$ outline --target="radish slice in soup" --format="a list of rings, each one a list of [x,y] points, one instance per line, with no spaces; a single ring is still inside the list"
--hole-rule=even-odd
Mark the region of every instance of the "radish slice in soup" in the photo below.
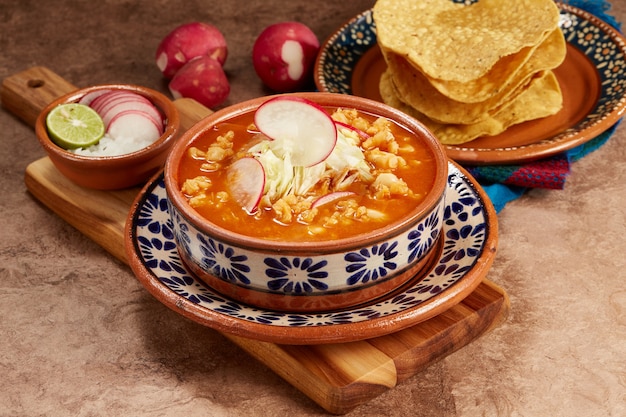
[[[260,106],[256,111],[254,121],[257,128],[276,143],[272,145],[273,149],[280,152],[283,157],[288,154],[294,166],[313,166],[325,160],[334,148],[337,140],[337,130],[334,122],[328,113],[315,103],[299,97],[281,96],[269,100]]]
[[[230,191],[235,199],[247,212],[251,214],[257,211],[259,203],[261,199],[265,185],[265,173],[262,164],[257,160],[251,157],[244,157],[234,162],[229,168],[227,174],[227,180]]]
[[[346,191],[336,191],[338,192],[333,192],[320,197],[313,202],[312,208],[317,208],[321,206],[338,200],[347,197],[351,196],[356,194],[354,192]]]
[[[335,122],[337,129],[346,129],[350,131],[354,132],[358,135],[363,139],[367,139],[371,136],[365,132],[351,125],[342,122],[336,121]]]

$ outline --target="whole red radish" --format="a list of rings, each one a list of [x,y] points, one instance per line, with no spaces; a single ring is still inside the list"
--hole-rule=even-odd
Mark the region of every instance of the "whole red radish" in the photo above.
[[[190,60],[196,57],[205,55],[211,57],[223,65],[227,57],[228,52],[225,38],[218,28],[212,25],[200,22],[190,22],[177,27],[170,32],[159,44],[156,53],[155,59],[157,65],[165,78],[172,78],[179,69]]]
[[[175,99],[183,97],[194,99],[205,106],[211,108],[219,105],[225,101],[230,92],[230,86],[226,75],[222,67],[218,61],[205,55],[194,58],[186,64],[174,75],[169,84],[169,90]]]
[[[311,29],[302,23],[291,21],[274,24],[263,30],[257,38],[253,46],[252,56],[254,69],[264,84],[273,90],[280,92],[290,92],[299,90],[311,83],[311,77],[315,60],[320,47],[318,39]]]

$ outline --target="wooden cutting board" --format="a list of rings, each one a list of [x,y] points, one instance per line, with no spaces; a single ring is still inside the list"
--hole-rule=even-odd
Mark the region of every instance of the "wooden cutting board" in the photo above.
[[[466,299],[438,316],[396,333],[363,341],[335,344],[293,346],[268,343],[226,334],[227,338],[274,371],[330,413],[343,414],[372,399],[469,343],[504,320],[509,312],[509,303],[506,291],[486,279]],[[134,188],[118,191],[96,191],[77,186],[61,175],[47,157],[32,162],[26,169],[25,184],[31,194],[63,219],[122,261],[127,262],[124,250],[124,225],[132,203],[141,188]],[[45,67],[34,67],[3,80],[0,96],[4,108],[32,126],[43,107],[60,95],[73,91],[77,88]],[[174,102],[181,113],[182,126],[187,129],[196,121],[209,114],[210,110],[190,99],[179,99]]]

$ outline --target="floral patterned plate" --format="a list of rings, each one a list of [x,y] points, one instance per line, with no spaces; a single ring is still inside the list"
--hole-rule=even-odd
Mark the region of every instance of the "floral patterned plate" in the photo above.
[[[313,344],[361,340],[395,332],[435,316],[461,301],[478,286],[490,268],[495,256],[497,241],[497,219],[491,203],[470,175],[454,163],[450,163],[444,215],[444,225],[440,253],[430,269],[406,286],[374,303],[343,310],[309,314],[267,310],[238,303],[214,291],[193,275],[181,261],[172,229],[162,174],[156,176],[144,188],[133,205],[126,226],[126,249],[130,265],[139,280],[151,294],[171,309],[197,322],[224,332],[259,340],[287,344]]]
[[[514,126],[497,136],[480,138],[462,145],[446,147],[448,156],[458,162],[472,165],[522,163],[554,155],[583,144],[601,134],[619,120],[626,110],[626,40],[618,31],[592,14],[569,5],[558,3],[561,10],[560,26],[567,42],[567,53],[565,61],[555,72],[561,86],[564,102],[562,110],[556,115]],[[376,30],[371,9],[351,19],[328,39],[322,47],[315,66],[316,85],[319,90],[361,96],[382,101],[378,88],[380,76],[387,67],[377,45]],[[467,0],[452,0],[466,4]]]

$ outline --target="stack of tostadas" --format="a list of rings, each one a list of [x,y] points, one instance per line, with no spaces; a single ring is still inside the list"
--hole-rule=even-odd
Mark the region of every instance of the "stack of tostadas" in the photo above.
[[[384,101],[422,121],[445,144],[455,145],[468,142],[479,137],[498,135],[512,125],[555,114],[562,108],[562,94],[557,80],[552,70],[563,62],[566,52],[566,43],[559,26],[559,10],[553,0],[481,0],[468,5],[450,0],[377,0],[373,10],[379,46],[388,66],[380,81],[380,91]]]

